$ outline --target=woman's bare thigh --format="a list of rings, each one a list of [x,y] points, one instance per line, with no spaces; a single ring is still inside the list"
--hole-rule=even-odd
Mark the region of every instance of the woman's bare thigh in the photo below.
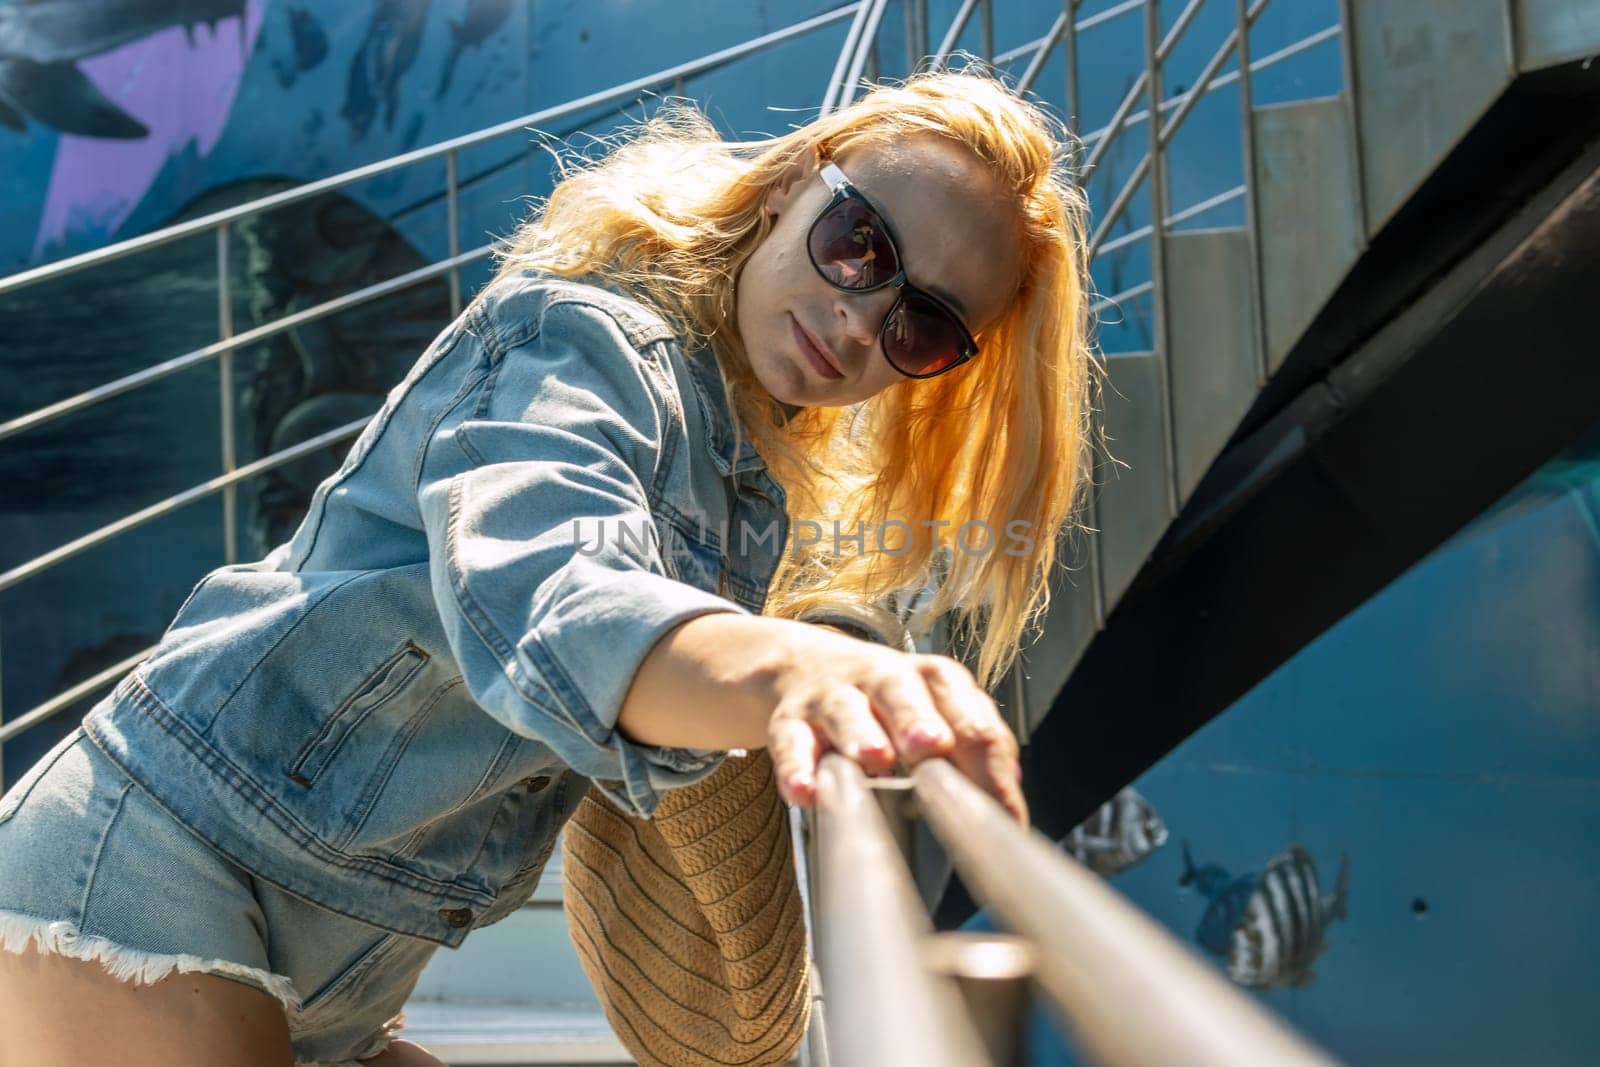
[[[31,945],[22,954],[0,951],[0,1005],[4,1005],[4,1024],[0,1026],[0,1067],[79,1067],[87,1063],[116,1062],[121,1067],[216,1067],[217,1063],[245,1067],[291,1067],[293,1059],[286,1016],[279,1002],[267,993],[226,978],[201,973],[175,973],[149,985],[137,985],[112,978],[98,962],[40,953]]]

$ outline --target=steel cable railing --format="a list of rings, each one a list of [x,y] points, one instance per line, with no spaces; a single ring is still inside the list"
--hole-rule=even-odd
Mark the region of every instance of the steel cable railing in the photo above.
[[[0,278],[0,296],[59,280],[192,237],[213,234],[217,245],[218,341],[0,423],[1,442],[192,367],[217,359],[220,371],[221,475],[96,529],[0,574],[0,594],[128,531],[214,495],[223,495],[224,562],[236,558],[235,487],[241,482],[356,436],[367,421],[361,419],[239,467],[234,449],[232,353],[244,346],[448,275],[452,312],[461,308],[460,268],[488,258],[493,248],[487,245],[464,253],[460,251],[458,157],[462,151],[670,85],[681,93],[687,78],[714,72],[735,62],[861,14],[880,0],[859,0],[742,43],[585,96],[471,133],[308,183],[118,243]],[[235,333],[228,265],[231,228],[241,222],[397,170],[440,158],[444,160],[449,255],[441,261]],[[5,719],[3,696],[0,692],[0,745],[98,690],[143,658],[142,654],[101,672],[13,718]]]

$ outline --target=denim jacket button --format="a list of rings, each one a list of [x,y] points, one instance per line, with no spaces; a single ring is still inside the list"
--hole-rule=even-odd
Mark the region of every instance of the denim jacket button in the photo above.
[[[458,929],[469,926],[473,919],[473,913],[467,909],[440,909],[439,914],[450,927]]]
[[[539,792],[546,788],[551,782],[550,776],[540,775],[523,779],[520,784],[524,786],[528,792],[533,793]]]

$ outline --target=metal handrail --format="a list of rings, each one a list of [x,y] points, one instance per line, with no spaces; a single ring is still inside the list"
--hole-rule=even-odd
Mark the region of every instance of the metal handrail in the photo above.
[[[953,19],[937,51],[932,58],[933,69],[940,69],[945,65],[954,49],[956,42],[964,31],[978,5],[981,0],[965,0]]]
[[[1167,216],[1163,222],[1166,227],[1175,226],[1225,204],[1245,197],[1248,192],[1248,185],[1240,185]],[[1152,235],[1154,227],[1147,224],[1115,239],[1105,242],[1096,252],[1096,256],[1102,256]]]
[[[218,341],[0,424],[0,441],[35,428],[210,359],[230,349],[241,348],[303,325],[403,290],[489,256],[495,246],[485,245],[476,249],[363,288],[276,319],[227,339]]]
[[[1253,75],[1341,34],[1341,25],[1332,25],[1250,63],[1250,71]],[[1208,87],[1206,94],[1226,87],[1239,80],[1239,72],[1235,70],[1218,75]],[[1165,113],[1180,107],[1196,89],[1192,89],[1164,99],[1160,109]],[[1109,134],[1112,128],[1109,123],[1082,137],[1085,145],[1097,142]],[[1140,109],[1128,115],[1122,126],[1127,127],[1138,125],[1148,120],[1148,109]],[[1258,8],[1265,5],[1266,0],[1257,0]]]
[[[869,54],[875,46],[875,38],[889,0],[869,0],[866,17],[862,25],[862,31],[844,79],[838,86],[829,88],[836,90],[834,97],[834,108],[845,106],[854,98],[855,90],[861,78]],[[831,109],[825,104],[822,114],[827,114]]]
[[[1096,301],[1092,306],[1093,313],[1097,315],[1116,306],[1122,301],[1131,299],[1152,292],[1154,288],[1153,282],[1146,281]]]
[[[838,104],[838,96],[846,81],[846,73],[863,31],[863,27],[870,14],[871,6],[877,0],[861,0],[855,7],[854,15],[829,80],[820,109],[822,115],[830,114]]]
[[[931,973],[919,964],[919,946],[933,931],[890,830],[860,767],[833,752],[823,757],[818,771],[815,815],[820,882],[817,895],[819,964],[827,996],[829,1057],[842,1064],[870,1064],[876,1067],[976,1067],[990,1063],[976,1030],[963,1009],[960,993],[951,980]]]
[[[977,901],[1031,951],[1031,978],[1093,1062],[1116,1066],[1178,1063],[1207,1067],[1253,1062],[1285,1067],[1328,1067],[1335,1062],[1041,833],[1018,826],[1011,815],[944,758],[924,759],[907,778],[867,778],[856,764],[832,752],[822,759],[811,820],[813,865],[808,870],[810,930],[815,931],[829,1026],[820,1050],[837,1063],[917,1067],[992,1063],[993,1045],[980,1046],[973,1014],[993,998],[958,995],[947,975],[930,965],[941,934],[935,934],[910,876],[909,817],[923,817]],[[986,1025],[987,1037],[1004,1037]]]
[[[280,467],[328,446],[357,435],[370,419],[362,418],[328,431],[201,483],[79,537],[68,543],[0,574],[1,593],[125,532],[134,529],[256,475]]]
[[[1109,125],[1111,133],[1095,144],[1085,165],[1086,171],[1093,172],[1117,131],[1121,129],[1128,114],[1141,96],[1146,94],[1150,74],[1148,69],[1139,74],[1114,113]],[[1203,0],[1190,0],[1156,50],[1154,62],[1157,67],[1164,62],[1189,24],[1198,13]],[[1258,0],[1263,6],[1269,0]]]
[[[32,726],[51,717],[85,697],[122,677],[155,651],[156,646],[152,645],[74,685],[13,720],[0,724],[0,746]]]
[[[1050,52],[1063,35],[1070,17],[1066,10],[1061,15],[1057,16],[1050,29],[1039,43],[1028,65],[1018,80],[1016,86],[1018,92],[1028,92],[1048,58]],[[1066,0],[1074,13],[1081,4],[1082,0]]]
[[[1022,830],[1002,807],[943,759],[920,762],[912,775],[918,805],[978,902],[991,910],[1008,929],[1032,942],[1037,950],[1039,985],[1093,1060],[1110,1065],[1186,1064],[1201,1065],[1271,1064],[1275,1067],[1325,1067],[1335,1062],[1221,975],[1107,884],[1036,831]]]
[[[1144,0],[1123,0],[1122,3],[1075,22],[1073,28],[1075,32],[1080,33],[1123,15],[1141,9]],[[998,53],[994,58],[994,63],[998,66],[1004,66],[1029,53],[1039,51],[1049,36],[1048,32],[1045,37],[1037,38],[1015,48]],[[1061,22],[1062,30],[1066,30],[1065,22]],[[1080,7],[1082,0],[1073,0]]]
[[[1202,77],[1192,89],[1161,104],[1159,109],[1176,108],[1178,112],[1161,127],[1157,137],[1163,150],[1202,97],[1239,78],[1237,71],[1218,77],[1217,71],[1238,42],[1239,34],[1236,30],[1231,32],[1203,70]],[[1151,166],[1151,153],[1147,150],[1099,223],[1090,241],[1089,254],[1092,260],[1102,252],[1106,236],[1125,210],[1135,190]],[[1342,27],[1334,26],[1309,36],[1250,65],[1251,74],[1340,34]],[[1123,115],[1121,120],[1097,132],[1098,140],[1090,160],[1095,159],[1116,133],[1133,125],[1133,115]],[[1269,0],[1257,0],[1247,17],[1253,19],[1264,9]],[[1149,109],[1141,114],[1148,120]]]

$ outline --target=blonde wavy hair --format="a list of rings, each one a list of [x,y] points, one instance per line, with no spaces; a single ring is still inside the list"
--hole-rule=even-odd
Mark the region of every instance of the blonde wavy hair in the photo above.
[[[559,159],[563,176],[540,209],[515,232],[500,261],[501,277],[530,267],[566,276],[596,276],[659,308],[692,345],[718,360],[739,422],[787,494],[793,531],[807,519],[821,524],[829,551],[786,551],[769,591],[766,614],[792,618],[831,600],[882,603],[892,595],[937,588],[912,624],[917,631],[943,616],[956,653],[991,690],[1010,668],[1026,634],[1049,608],[1049,579],[1087,483],[1099,367],[1092,355],[1085,198],[1068,165],[1073,138],[1061,124],[983,70],[921,72],[900,83],[874,86],[858,100],[785,135],[758,142],[725,142],[704,115],[682,101],[668,101],[652,118],[608,142],[602,159]],[[735,289],[742,265],[771,229],[766,195],[793,165],[923,135],[946,137],[980,158],[1015,200],[1025,268],[1016,297],[1004,317],[981,336],[979,358],[938,378],[903,380],[858,405],[786,411],[756,380],[735,326]],[[841,533],[889,530],[901,536],[864,552],[832,552],[835,521]],[[972,522],[991,533],[986,550],[956,536]]]

